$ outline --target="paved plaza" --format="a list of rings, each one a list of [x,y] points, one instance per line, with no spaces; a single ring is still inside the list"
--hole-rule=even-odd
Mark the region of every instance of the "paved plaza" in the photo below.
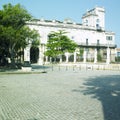
[[[114,71],[86,70],[72,71],[62,70],[60,71],[56,70],[52,71],[52,70],[46,73],[28,74],[0,74],[0,120],[120,120],[120,71]]]

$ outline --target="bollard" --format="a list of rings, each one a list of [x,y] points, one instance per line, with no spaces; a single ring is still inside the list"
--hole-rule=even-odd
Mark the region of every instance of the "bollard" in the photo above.
[[[98,71],[99,69],[99,64],[98,66]]]
[[[73,71],[75,71],[74,65],[73,67]]]
[[[105,70],[105,65],[103,65],[103,70]]]
[[[79,67],[79,70],[81,70],[81,64]]]
[[[86,66],[86,72],[87,70],[87,64]]]
[[[53,64],[52,67],[52,72],[54,69],[53,68]]]
[[[67,72],[68,68],[66,65],[66,70]]]
[[[60,70],[60,65],[59,67],[59,72]]]

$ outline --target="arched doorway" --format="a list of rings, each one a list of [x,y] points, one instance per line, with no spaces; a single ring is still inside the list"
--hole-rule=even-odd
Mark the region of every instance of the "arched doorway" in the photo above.
[[[39,54],[39,48],[35,47],[31,47],[30,52],[30,59],[31,63],[37,63],[38,62]]]

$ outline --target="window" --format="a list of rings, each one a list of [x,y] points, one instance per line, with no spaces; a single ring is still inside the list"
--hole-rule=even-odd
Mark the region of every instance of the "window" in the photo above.
[[[86,20],[86,23],[88,23],[88,20]]]
[[[101,21],[98,19],[96,19],[96,23],[99,23]]]
[[[97,40],[97,45],[101,44],[100,43],[100,40]]]
[[[96,28],[99,28],[99,24],[96,24]]]
[[[74,40],[75,38],[76,37],[72,36],[71,39]]]
[[[86,39],[86,45],[88,45],[88,39]]]
[[[97,30],[100,30],[100,20],[98,19],[96,19],[96,26]]]
[[[88,25],[88,20],[86,18],[85,23],[87,27]]]
[[[106,36],[106,40],[112,40],[113,39],[112,36]]]

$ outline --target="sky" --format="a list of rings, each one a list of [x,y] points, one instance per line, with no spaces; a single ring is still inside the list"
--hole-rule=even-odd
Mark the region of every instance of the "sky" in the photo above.
[[[81,18],[84,13],[88,10],[92,9],[97,6],[104,7],[106,12],[105,15],[105,27],[106,31],[110,31],[115,32],[115,42],[117,45],[117,47],[120,47],[120,10],[120,0],[0,0],[0,9],[2,9],[2,7],[5,3],[6,4],[10,3],[14,5],[18,3],[20,3],[33,17],[38,19],[43,18],[47,20],[51,20],[55,19],[60,21],[64,21],[64,19],[68,18],[72,20],[77,23],[82,23],[82,19]]]

